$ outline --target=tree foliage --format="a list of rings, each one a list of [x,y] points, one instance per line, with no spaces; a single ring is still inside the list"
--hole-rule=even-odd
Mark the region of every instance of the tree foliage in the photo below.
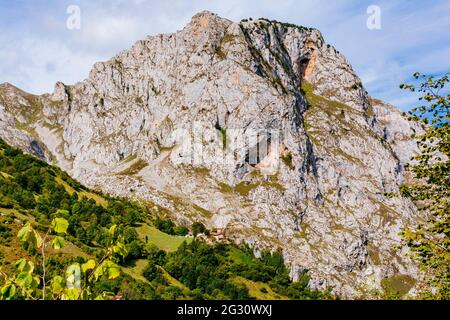
[[[152,222],[154,226],[161,231],[170,235],[186,236],[189,232],[188,228],[184,226],[176,226],[174,222],[172,220],[168,219],[162,219],[158,217]]]
[[[190,231],[187,227],[175,225],[171,220],[156,218],[146,206],[123,199],[106,196],[84,187],[61,170],[9,146],[0,139],[0,243],[0,299],[107,299],[113,297],[119,299],[247,299],[251,298],[246,284],[237,281],[242,278],[257,285],[265,284],[280,295],[294,299],[316,299],[330,297],[308,287],[309,276],[305,273],[299,282],[291,282],[281,251],[263,252],[259,258],[255,257],[254,250],[246,246],[238,247],[228,244],[214,244],[196,240],[190,244],[184,243],[174,252],[165,252],[148,240],[149,235],[139,234],[142,223],[152,223],[164,233],[182,237]],[[197,222],[190,227],[193,234],[209,234],[209,230],[202,224]],[[22,257],[17,261],[15,255],[10,255],[15,250]],[[102,198],[102,204],[93,198]],[[17,240],[12,235],[17,233]]]
[[[250,299],[248,288],[233,281],[236,277],[240,277],[261,283],[267,283],[276,293],[294,299],[317,299],[332,298],[331,294],[308,288],[309,277],[305,271],[298,282],[294,282],[290,279],[288,270],[285,265],[281,251],[270,252],[263,251],[260,258],[255,257],[253,249],[247,246],[238,247],[220,244],[211,245],[195,239],[192,243],[181,245],[177,251],[163,256],[154,252],[146,272],[153,277],[158,277],[154,266],[159,263],[170,275],[178,280],[191,290],[191,298],[196,299]]]
[[[99,262],[91,259],[81,264],[77,262],[72,264],[67,267],[63,275],[56,275],[49,281],[46,275],[47,262],[45,255],[48,245],[51,244],[55,250],[60,250],[64,245],[64,240],[63,235],[67,234],[68,221],[63,218],[54,218],[46,234],[43,236],[29,223],[20,229],[17,235],[20,242],[29,244],[41,252],[42,273],[39,276],[35,270],[35,264],[30,260],[23,258],[18,260],[15,264],[16,270],[15,274],[10,275],[0,269],[0,276],[3,277],[4,283],[0,290],[0,300],[12,300],[16,299],[35,300],[41,299],[72,300],[102,299],[107,296],[107,291],[97,295],[93,295],[92,289],[96,282],[102,279],[114,280],[120,275],[120,268],[113,260],[113,254],[118,253],[122,256],[126,256],[127,252],[123,248],[120,237],[116,238],[116,227],[112,226],[108,231],[111,236],[111,242],[106,254]],[[54,234],[53,239],[50,242],[50,235]]]
[[[58,214],[58,218],[63,218],[68,222],[67,234],[73,241],[86,246],[106,246],[109,240],[109,235],[105,230],[115,224],[119,226],[118,231],[121,235],[127,229],[126,245],[136,239],[130,239],[129,232],[141,219],[141,213],[146,214],[145,209],[130,202],[104,196],[108,203],[104,207],[91,198],[88,198],[84,195],[93,193],[78,182],[71,178],[66,173],[16,149],[9,146],[0,139],[0,208],[13,209],[26,212],[34,217],[39,224],[48,225]],[[137,253],[137,245],[133,244],[133,253]],[[28,247],[28,243],[23,245]]]
[[[420,107],[413,109],[410,113],[410,120],[421,124],[424,132],[416,135],[420,152],[417,156],[413,157],[412,162],[406,167],[415,176],[415,182],[402,186],[401,192],[415,201],[419,209],[427,217],[425,222],[419,224],[413,228],[403,230],[404,245],[408,246],[414,258],[418,260],[425,275],[425,282],[429,288],[425,294],[426,296],[437,299],[450,299],[450,293],[450,204],[450,94],[448,93],[449,73],[438,78],[415,73],[414,77],[418,84],[403,84],[399,87],[420,94],[419,100],[423,103]]]

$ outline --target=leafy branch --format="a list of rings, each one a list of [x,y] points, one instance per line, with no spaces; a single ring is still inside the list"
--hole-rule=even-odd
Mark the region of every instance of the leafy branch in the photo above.
[[[422,124],[423,133],[415,134],[417,140],[420,153],[412,158],[412,162],[405,167],[414,174],[415,182],[401,186],[400,190],[403,195],[411,198],[423,214],[427,221],[416,226],[402,231],[403,244],[410,249],[412,257],[420,263],[421,269],[425,272],[424,280],[428,288],[423,294],[427,297],[442,299],[450,299],[450,93],[448,95],[449,73],[437,78],[416,73],[412,76],[421,83],[417,85],[403,84],[399,88],[420,93],[419,101],[424,103],[410,112],[409,120]]]
[[[65,244],[64,236],[67,232],[69,224],[67,220],[63,218],[54,218],[51,224],[43,238],[33,227],[29,222],[19,230],[17,237],[22,244],[35,249],[40,249],[41,254],[42,276],[37,276],[34,271],[34,263],[23,258],[17,261],[15,266],[19,274],[9,275],[0,269],[0,274],[4,279],[4,285],[0,289],[0,300],[7,300],[20,299],[35,300],[48,298],[47,292],[46,267],[46,252],[48,237],[54,233],[52,244],[53,249],[58,250],[62,249]],[[104,294],[94,297],[92,294],[92,288],[102,277],[112,280],[120,276],[120,267],[113,260],[115,254],[123,258],[128,254],[126,247],[123,243],[123,239],[115,237],[116,226],[114,224],[109,230],[111,237],[110,246],[107,250],[107,254],[97,263],[95,260],[91,259],[81,265],[79,263],[75,263],[68,266],[65,273],[65,277],[59,276],[55,276],[51,282],[51,286],[52,298],[56,300],[60,299],[65,300],[76,300],[99,299],[103,298]],[[82,284],[81,279],[85,279]]]

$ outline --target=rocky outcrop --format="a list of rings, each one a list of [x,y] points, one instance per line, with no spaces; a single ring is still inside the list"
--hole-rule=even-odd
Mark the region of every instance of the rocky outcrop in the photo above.
[[[412,140],[413,135],[421,135],[425,132],[420,125],[407,120],[407,119],[398,109],[391,105],[377,99],[371,98],[370,100],[373,111],[378,124],[382,131],[379,133],[389,144],[393,149],[395,153],[399,158],[402,164],[406,164],[410,161],[412,156],[416,155],[418,152],[417,142],[413,139]]]
[[[409,135],[414,129],[397,109],[370,98],[347,60],[333,46],[327,45],[318,30],[261,19],[235,23],[206,11],[194,16],[184,29],[175,33],[148,37],[108,61],[96,63],[87,79],[72,86],[57,83],[53,95],[32,96],[8,85],[0,86],[0,136],[9,142],[58,165],[83,183],[114,195],[133,197],[154,203],[154,210],[170,214],[181,224],[201,220],[211,227],[224,228],[227,236],[238,242],[247,242],[259,248],[282,249],[295,279],[302,270],[309,269],[312,277],[311,286],[319,288],[331,287],[343,297],[355,297],[367,291],[379,288],[382,278],[401,276],[417,277],[415,265],[390,247],[399,241],[398,231],[416,218],[416,209],[407,199],[387,196],[397,192],[404,179],[402,166],[417,149]]]

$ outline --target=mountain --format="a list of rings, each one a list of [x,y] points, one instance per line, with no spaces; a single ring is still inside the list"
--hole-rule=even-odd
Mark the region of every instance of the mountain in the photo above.
[[[17,149],[11,147],[0,139],[0,286],[0,300],[19,300],[34,297],[41,298],[44,286],[41,280],[45,278],[47,286],[53,288],[58,276],[63,276],[73,263],[84,264],[100,256],[105,261],[112,235],[123,247],[122,255],[112,254],[111,259],[120,271],[112,279],[109,275],[100,276],[95,284],[89,283],[93,294],[86,298],[91,299],[99,296],[103,298],[131,300],[220,299],[334,299],[332,294],[308,288],[309,279],[307,272],[302,273],[300,281],[292,282],[280,251],[273,252],[263,251],[258,258],[253,253],[253,248],[243,245],[237,246],[219,236],[215,240],[213,230],[205,230],[204,226],[197,223],[190,230],[186,227],[176,226],[171,220],[159,218],[146,206],[120,198],[112,198],[89,189],[73,179],[65,172]],[[37,266],[35,273],[37,287],[31,287],[28,296],[21,290],[8,291],[8,278],[17,273],[19,259],[25,259]],[[19,235],[26,224],[30,224],[46,244],[38,250],[31,240],[24,242]],[[68,226],[63,238],[58,240],[62,248],[54,248],[53,243],[57,238],[54,232],[49,232],[54,218],[65,219]],[[51,295],[47,290],[46,299],[61,299],[61,295],[52,291]],[[201,232],[200,239],[194,240],[192,235]],[[46,270],[41,269],[45,261]],[[211,237],[205,238],[209,232]],[[45,259],[42,253],[45,249]]]
[[[28,94],[9,84],[0,85],[0,135],[6,142],[61,168],[86,185],[112,195],[147,201],[153,204],[161,216],[169,216],[182,226],[201,221],[208,227],[222,229],[227,238],[265,250],[281,249],[294,281],[307,269],[311,277],[310,287],[320,289],[332,288],[342,297],[354,298],[382,288],[383,284],[396,283],[412,293],[418,274],[416,265],[391,245],[399,243],[399,229],[419,219],[418,212],[410,200],[394,195],[406,180],[404,165],[418,149],[410,134],[420,129],[406,120],[398,109],[369,96],[346,58],[332,46],[326,43],[318,30],[264,19],[233,22],[209,12],[201,12],[183,29],[175,33],[150,36],[105,62],[97,62],[86,79],[72,86],[58,82],[53,93],[36,96]]]

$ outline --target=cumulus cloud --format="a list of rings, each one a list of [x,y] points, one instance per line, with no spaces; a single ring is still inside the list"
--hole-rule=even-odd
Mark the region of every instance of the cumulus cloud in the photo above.
[[[345,54],[362,79],[369,93],[406,109],[410,108],[414,98],[398,90],[399,83],[407,81],[414,71],[441,73],[450,70],[450,38],[447,34],[450,29],[450,1],[440,0],[431,2],[374,0],[369,1],[349,0],[336,1],[282,0],[278,1],[262,0],[194,0],[190,1],[178,0],[171,1],[157,0],[65,0],[59,1],[29,0],[25,1],[0,1],[0,47],[0,82],[10,82],[30,92],[41,93],[52,91],[55,82],[59,80],[70,84],[85,79],[94,62],[109,59],[121,50],[129,48],[134,42],[153,34],[173,32],[182,28],[196,12],[208,10],[235,21],[250,17],[265,17],[320,29],[328,43],[332,44]],[[366,26],[367,8],[371,3],[381,7],[382,30],[368,30]],[[67,14],[66,10],[69,5],[79,5],[82,21],[80,30],[67,30],[66,25]]]

